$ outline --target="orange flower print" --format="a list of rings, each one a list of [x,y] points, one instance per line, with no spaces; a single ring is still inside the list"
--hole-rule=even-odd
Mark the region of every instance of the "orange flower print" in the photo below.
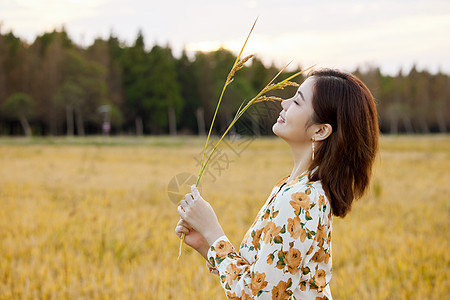
[[[321,225],[319,226],[318,226],[316,234],[314,240],[317,241],[319,246],[323,246],[324,239],[326,239],[326,230],[325,225]]]
[[[298,249],[294,248],[291,248],[286,254],[284,260],[285,263],[288,268],[289,273],[293,275],[297,274],[299,265],[300,265],[301,261],[301,253]]]
[[[310,273],[310,269],[307,265],[306,267],[302,267],[301,270],[303,275],[306,275]]]
[[[247,232],[239,248],[234,248],[227,238],[218,240],[208,253],[208,260],[219,275],[219,281],[225,291],[226,299],[259,299],[263,298],[278,299],[298,299],[307,297],[315,300],[327,299],[328,284],[332,269],[331,263],[332,259],[331,252],[332,213],[330,203],[319,182],[307,182],[307,176],[301,178],[291,186],[286,180],[281,183],[285,190],[276,187],[258,214],[253,224]],[[305,262],[304,257],[309,258]]]
[[[325,252],[323,247],[320,247],[318,251],[316,252],[312,258],[313,261],[318,262],[322,262],[329,256]]]
[[[228,291],[226,293],[227,299],[232,300],[240,300],[241,298],[235,295],[237,294],[233,293],[232,293]]]
[[[301,227],[300,234],[300,238],[301,242],[304,242],[307,236],[306,230],[305,230],[302,228]]]
[[[244,292],[243,293],[241,297],[236,296],[236,293],[227,292],[227,299],[230,300],[230,299],[233,300],[250,300],[253,298],[251,297]]]
[[[308,220],[312,220],[312,218],[309,211],[306,211],[305,216],[305,218],[308,222]]]
[[[243,300],[251,300],[254,298],[244,292],[243,293],[240,299]]]
[[[307,194],[306,194],[302,192],[298,192],[293,194],[292,193],[290,204],[294,210],[296,215],[299,215],[300,211],[300,208],[303,208],[303,210],[307,211],[309,210],[311,206],[311,202]]]
[[[252,294],[255,296],[262,290],[267,286],[268,282],[266,280],[265,282],[266,275],[264,272],[260,273],[259,272],[255,272],[254,276],[252,279]]]
[[[226,277],[226,279],[227,283],[231,286],[234,280],[236,280],[239,274],[239,269],[236,265],[232,264],[231,264],[227,266],[227,270],[228,274]]]
[[[296,217],[288,219],[287,230],[292,238],[297,239],[300,237],[300,230],[301,228],[300,219],[297,215]]]
[[[314,276],[314,280],[315,280],[317,286],[321,288],[325,287],[326,283],[326,272],[322,269],[318,269],[320,270],[317,270]]]
[[[301,241],[304,242],[307,236],[307,234],[306,232],[301,225],[301,221],[299,217],[297,215],[296,217],[288,219],[287,230],[292,238],[296,239],[300,238]]]
[[[256,230],[252,232],[252,243],[255,249],[260,249],[260,242],[261,236],[263,232],[264,229],[262,228],[257,230]]]
[[[278,299],[282,300],[287,299],[292,295],[292,291],[288,290],[287,290],[292,284],[292,280],[289,278],[287,282],[281,281],[279,282],[277,286],[275,286],[272,290],[272,299]]]
[[[312,291],[313,289],[316,290],[318,289],[318,287],[315,282],[314,279],[315,278],[311,278],[309,281],[309,286]]]
[[[232,292],[227,291],[226,296],[227,294],[227,299],[232,300],[250,300],[253,298],[251,297],[244,292],[241,297],[235,295],[237,294],[233,293],[230,293]]]
[[[248,265],[248,263],[244,258],[238,257],[236,260],[236,264],[237,266],[241,266]]]
[[[218,257],[222,258],[226,257],[229,253],[233,251],[233,247],[229,242],[225,241],[219,241],[216,246],[215,249],[217,256],[220,256]]]
[[[277,254],[278,258],[278,260],[276,266],[279,269],[284,269],[284,268],[286,265],[284,261],[286,253],[285,251],[279,250]]]
[[[319,208],[322,209],[325,204],[325,199],[323,195],[319,195],[319,200],[318,198],[319,202],[318,200],[319,204]]]
[[[273,222],[271,221],[270,220],[264,228],[264,234],[263,241],[267,244],[273,241],[273,239],[279,235],[282,229],[282,227],[280,226],[275,226],[277,225]]]

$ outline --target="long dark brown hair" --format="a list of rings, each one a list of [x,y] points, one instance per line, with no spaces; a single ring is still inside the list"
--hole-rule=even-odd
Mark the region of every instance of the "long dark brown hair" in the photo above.
[[[369,90],[363,82],[351,74],[331,69],[323,69],[311,72],[308,76],[314,76],[315,80],[312,103],[314,111],[311,122],[315,124],[322,124],[329,123],[332,127],[332,134],[316,147],[314,159],[309,169],[311,181],[320,180],[331,204],[333,215],[344,217],[351,209],[353,200],[361,197],[369,186],[372,167],[378,147],[379,132],[377,114],[374,98]]]

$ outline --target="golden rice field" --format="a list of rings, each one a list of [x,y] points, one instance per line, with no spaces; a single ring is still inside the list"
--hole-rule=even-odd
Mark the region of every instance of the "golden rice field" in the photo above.
[[[183,137],[125,138],[96,138],[79,139],[0,139],[0,299],[225,299],[217,277],[208,272],[201,256],[184,246],[181,259],[177,262],[179,240],[173,232],[178,218],[176,207],[168,198],[168,184],[175,175],[185,172],[196,174],[204,139]],[[371,190],[365,198],[357,202],[352,212],[344,219],[334,218],[332,291],[335,299],[448,299],[450,292],[450,136],[382,137],[380,154],[377,159]],[[292,165],[290,149],[279,139],[259,138],[244,147],[242,141],[229,141],[202,182],[202,194],[213,206],[226,233],[237,247],[260,207],[277,181],[290,173]]]

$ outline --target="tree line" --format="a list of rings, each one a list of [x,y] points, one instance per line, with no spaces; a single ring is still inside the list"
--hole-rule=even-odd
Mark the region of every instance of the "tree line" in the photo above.
[[[132,45],[125,44],[112,34],[108,39],[96,39],[89,47],[82,47],[73,42],[64,29],[39,35],[32,44],[27,44],[11,32],[0,35],[0,135],[55,135],[118,134],[205,134],[211,121],[217,101],[227,75],[236,58],[233,53],[225,49],[209,52],[197,52],[189,57],[184,50],[180,57],[174,57],[170,46],[155,45],[148,50],[141,31]],[[418,71],[414,66],[406,75],[400,71],[396,76],[383,75],[377,67],[362,71],[358,69],[353,72],[367,84],[377,101],[381,131],[385,133],[416,133],[447,132],[450,127],[450,77],[442,72],[434,74],[427,71]],[[255,96],[280,70],[274,66],[266,66],[257,56],[238,73],[234,81],[227,89],[217,119],[216,133],[222,132],[230,122],[242,102]],[[269,134],[281,108],[280,103],[266,103],[256,108],[241,121],[236,133],[253,134]],[[294,93],[293,88],[278,92],[277,96],[286,98]],[[280,79],[298,71],[283,72]],[[298,83],[304,78],[297,78]]]

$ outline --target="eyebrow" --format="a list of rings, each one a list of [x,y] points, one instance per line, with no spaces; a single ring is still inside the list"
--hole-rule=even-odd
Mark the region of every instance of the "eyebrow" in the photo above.
[[[298,94],[302,97],[303,101],[306,102],[304,96],[300,90],[298,90]]]

